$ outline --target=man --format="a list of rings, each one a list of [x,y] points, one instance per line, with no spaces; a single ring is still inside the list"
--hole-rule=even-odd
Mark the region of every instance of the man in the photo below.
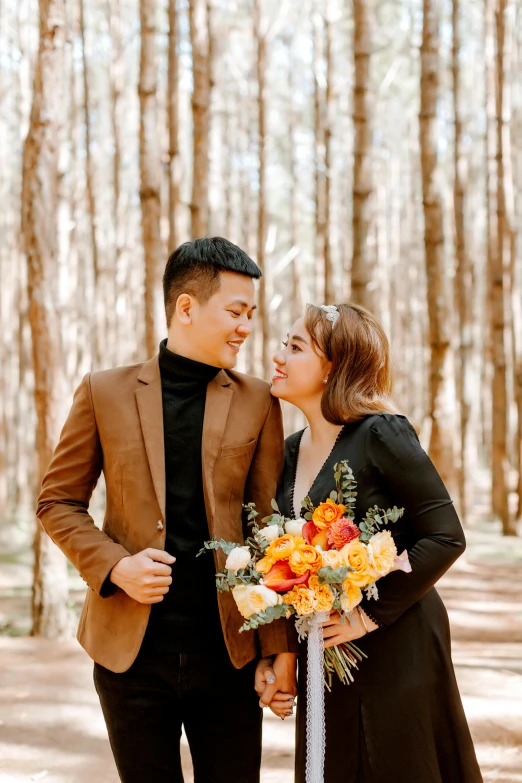
[[[249,337],[254,309],[254,280],[262,275],[258,267],[242,250],[226,240],[204,238],[185,243],[168,260],[163,281],[168,337],[160,346],[160,354],[144,364],[88,374],[80,384],[39,497],[37,513],[46,531],[72,562],[89,586],[77,638],[95,662],[94,676],[119,774],[124,783],[172,783],[183,780],[178,742],[184,726],[192,755],[196,783],[254,783],[259,780],[261,749],[261,711],[254,690],[254,673],[261,654],[255,684],[267,704],[276,690],[295,695],[295,640],[285,620],[242,634],[238,632],[243,621],[230,593],[217,593],[213,574],[225,566],[222,552],[195,557],[208,536],[241,542],[246,533],[242,503],[254,501],[262,514],[269,513],[283,461],[283,434],[279,402],[270,396],[268,384],[233,371],[241,345]],[[106,480],[106,511],[103,530],[97,529],[88,513],[89,500],[102,469]]]

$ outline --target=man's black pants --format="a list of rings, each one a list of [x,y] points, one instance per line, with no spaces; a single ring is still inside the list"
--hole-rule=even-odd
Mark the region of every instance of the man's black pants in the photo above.
[[[235,670],[226,653],[217,650],[206,653],[172,653],[146,652],[142,650],[128,672],[116,674],[98,664],[94,664],[94,681],[100,700],[116,764],[122,783],[183,783],[180,753],[180,740],[183,725],[188,740],[194,768],[194,783],[259,783],[261,752],[262,713],[254,687],[255,662],[248,663],[243,669]]]

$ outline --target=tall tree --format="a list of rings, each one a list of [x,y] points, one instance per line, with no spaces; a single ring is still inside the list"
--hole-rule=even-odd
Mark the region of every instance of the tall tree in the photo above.
[[[145,348],[148,356],[152,357],[157,349],[157,339],[155,323],[155,299],[157,288],[159,266],[161,255],[160,224],[160,162],[158,146],[157,109],[156,101],[157,83],[156,47],[155,43],[156,29],[155,23],[156,5],[155,0],[140,0],[141,45],[140,54],[140,68],[138,89],[140,108],[140,193],[145,273]]]
[[[448,327],[448,310],[445,284],[443,219],[442,204],[437,175],[437,111],[439,80],[439,41],[440,7],[439,0],[423,0],[423,26],[421,52],[420,115],[419,119],[424,227],[425,260],[426,264],[430,354],[429,389],[429,415],[431,420],[430,455],[448,487],[453,488],[454,480],[453,433],[453,423],[451,357]]]
[[[324,104],[325,117],[324,122],[324,221],[324,302],[328,304],[334,303],[336,299],[335,291],[334,268],[332,254],[331,231],[332,167],[332,150],[333,104],[333,32],[331,0],[326,0],[326,6],[324,18],[324,30],[326,77]]]
[[[263,273],[259,286],[258,301],[258,317],[261,324],[261,365],[264,377],[268,377],[271,365],[271,360],[269,348],[269,330],[265,257],[267,234],[266,152],[266,98],[265,94],[266,74],[266,31],[262,27],[261,0],[254,0],[254,37],[256,49],[256,59],[258,126],[258,193],[257,248],[257,263]]]
[[[189,15],[193,78],[192,101],[193,131],[193,167],[192,194],[190,207],[191,217],[191,234],[193,238],[207,235],[209,218],[208,214],[209,206],[208,198],[209,176],[209,116],[211,80],[210,73],[210,64],[208,8],[205,0],[189,0]]]
[[[112,226],[114,234],[114,248],[112,264],[112,274],[108,275],[112,289],[111,298],[115,306],[109,309],[108,322],[114,336],[113,363],[119,363],[119,353],[122,347],[119,326],[120,322],[117,316],[118,306],[124,297],[123,284],[124,276],[122,272],[125,239],[124,235],[122,172],[122,108],[124,81],[123,47],[121,25],[122,27],[120,0],[109,0],[108,9],[108,26],[111,43],[110,88],[110,100],[109,107],[113,146],[114,152],[112,162]]]
[[[314,90],[314,193],[315,219],[315,259],[316,295],[318,300],[324,297],[326,260],[325,251],[327,227],[325,209],[326,190],[327,186],[325,154],[325,116],[324,105],[325,101],[324,88],[325,79],[323,70],[324,60],[324,46],[323,39],[324,29],[319,12],[315,13],[312,20],[313,30],[313,68]]]
[[[179,100],[179,77],[178,44],[179,27],[177,5],[176,0],[168,0],[168,18],[169,22],[168,43],[168,74],[167,99],[168,138],[169,142],[168,153],[168,170],[169,192],[168,196],[169,234],[168,251],[172,252],[179,243],[179,235],[177,215],[180,197],[180,166],[178,106]]]
[[[93,321],[91,333],[92,347],[92,353],[94,367],[99,367],[101,362],[101,341],[104,332],[102,324],[106,310],[102,298],[102,289],[100,277],[100,264],[98,248],[96,204],[94,178],[94,166],[92,152],[92,137],[90,103],[90,90],[89,71],[86,42],[84,0],[79,0],[79,24],[82,54],[83,96],[83,111],[85,131],[85,176],[91,251],[92,255],[92,269],[94,285],[92,287],[92,317]]]
[[[63,51],[65,40],[65,0],[40,0],[39,45],[34,74],[33,95],[29,127],[23,150],[22,233],[27,261],[29,320],[31,329],[35,403],[37,416],[36,443],[38,467],[37,474],[39,486],[48,467],[59,433],[58,427],[61,415],[61,379],[62,360],[59,322],[53,299],[56,278],[58,246],[57,226],[59,195],[59,173],[58,164],[60,135],[64,102],[63,87]],[[32,634],[59,639],[70,632],[66,560],[38,523],[34,541],[33,619]]]
[[[372,152],[370,70],[371,38],[370,33],[370,13],[368,0],[353,0],[353,46],[354,68],[353,107],[354,139],[353,205],[353,244],[351,278],[351,297],[353,301],[375,312],[376,306],[376,260],[375,249],[371,244],[372,216]]]
[[[468,432],[471,408],[469,376],[472,356],[472,278],[471,267],[467,250],[465,220],[465,185],[462,123],[461,108],[462,99],[461,86],[461,65],[460,4],[459,0],[452,0],[452,67],[454,130],[454,157],[453,190],[454,238],[456,265],[455,278],[455,292],[456,314],[458,321],[458,358],[456,370],[457,396],[460,414],[460,456],[458,476],[459,509],[464,521],[467,517],[467,503],[468,469],[467,454]]]
[[[492,350],[493,360],[492,413],[492,488],[493,510],[501,520],[503,533],[507,535],[516,533],[509,514],[508,495],[507,418],[506,357],[505,334],[505,249],[507,237],[504,146],[504,56],[506,0],[497,0],[496,15],[496,133],[497,155],[497,245],[492,272],[491,304],[492,312]]]

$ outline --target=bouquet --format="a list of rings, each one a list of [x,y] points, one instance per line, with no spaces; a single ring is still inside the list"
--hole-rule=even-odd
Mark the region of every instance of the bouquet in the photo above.
[[[355,523],[356,481],[346,459],[334,466],[335,489],[325,501],[314,507],[309,497],[301,504],[306,510],[305,518],[291,519],[282,516],[275,500],[272,501],[273,514],[263,519],[264,526],[260,527],[257,521],[258,514],[253,503],[245,504],[252,532],[243,545],[215,539],[206,542],[199,555],[206,550],[221,549],[227,556],[224,570],[215,576],[218,591],[231,591],[237,606],[245,621],[240,630],[254,629],[282,617],[296,616],[296,627],[301,640],[318,631],[322,649],[322,624],[332,611],[337,611],[344,622],[353,622],[352,613],[365,596],[378,600],[377,580],[394,570],[412,571],[406,550],[399,556],[390,531],[383,528],[399,519],[405,510],[395,507],[385,510],[375,506],[369,509],[361,523]],[[347,642],[323,650],[323,675],[326,687],[330,688],[334,672],[344,684],[353,681],[352,669],[366,656],[354,643]]]

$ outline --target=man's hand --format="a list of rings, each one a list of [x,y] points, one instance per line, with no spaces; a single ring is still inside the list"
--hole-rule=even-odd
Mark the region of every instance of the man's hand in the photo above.
[[[110,581],[117,585],[136,601],[143,604],[151,604],[161,602],[168,591],[172,581],[171,572],[172,574],[171,564],[175,563],[175,558],[165,551],[149,548],[132,556],[122,558],[113,568],[110,574]]]
[[[292,714],[293,698],[297,693],[296,667],[297,661],[297,655],[293,653],[279,653],[272,662],[270,658],[261,659],[256,669],[255,686],[256,691],[260,697],[260,707],[269,706],[276,715],[287,717]],[[277,700],[273,699],[277,693]]]

